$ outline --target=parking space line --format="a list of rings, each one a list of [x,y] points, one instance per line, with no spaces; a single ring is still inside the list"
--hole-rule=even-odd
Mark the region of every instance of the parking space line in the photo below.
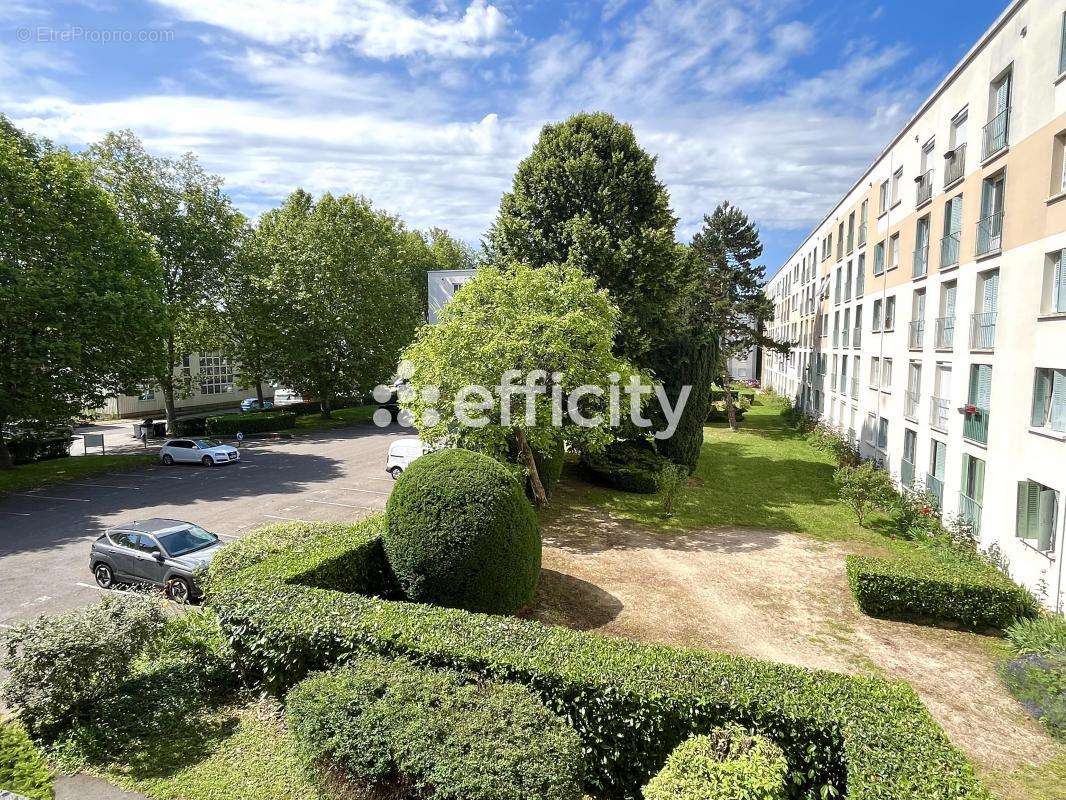
[[[32,515],[30,513],[20,512],[0,511],[0,514],[12,515],[21,516],[27,517]]]
[[[80,502],[91,502],[91,499],[79,498],[74,498],[25,493],[8,493],[16,496],[29,497],[38,499],[57,500]]]
[[[262,515],[266,518],[308,523],[312,521],[298,518],[268,514]]]
[[[101,592],[107,592],[112,591],[96,585],[89,584],[82,582],[76,582],[75,585],[86,588],[94,589]]]
[[[381,510],[374,508],[358,505],[320,500],[308,499],[303,502],[351,508],[356,508],[368,510]]]
[[[4,623],[0,623],[0,628],[6,629],[9,630],[15,630],[15,626],[12,626]]]
[[[140,490],[143,488],[138,486],[103,484],[93,483],[71,482],[67,481],[65,485],[85,486],[92,487],[121,489]]]
[[[353,491],[384,496],[388,496],[390,493],[374,490],[368,490],[355,487],[341,486],[332,488],[348,491]]]

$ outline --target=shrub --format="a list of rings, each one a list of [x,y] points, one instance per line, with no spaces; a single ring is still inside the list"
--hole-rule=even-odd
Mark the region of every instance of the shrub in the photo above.
[[[630,439],[615,442],[609,445],[601,453],[587,453],[582,455],[582,463],[589,478],[596,483],[632,493],[653,494],[660,490],[663,468],[671,462],[657,453],[653,444],[646,439]]]
[[[953,747],[912,689],[904,683],[810,670],[743,657],[640,643],[516,619],[372,598],[360,593],[373,591],[374,557],[382,521],[372,518],[341,532],[336,526],[305,526],[284,551],[271,544],[277,531],[257,531],[230,546],[237,554],[213,564],[210,603],[217,609],[245,676],[275,691],[286,689],[314,670],[327,668],[355,655],[373,653],[407,657],[428,665],[469,670],[484,679],[526,684],[579,732],[595,789],[612,797],[634,796],[661,767],[672,749],[689,737],[735,721],[776,742],[785,753],[790,765],[790,797],[846,795],[852,800],[989,800],[962,753]],[[327,565],[339,565],[330,571],[349,580],[325,586],[309,578]]]
[[[234,436],[238,431],[246,434],[268,432],[295,428],[296,422],[296,414],[289,411],[280,411],[276,412],[254,412],[206,417],[206,431],[209,436]]]
[[[857,466],[861,461],[859,453],[849,440],[832,427],[823,423],[818,423],[807,435],[807,440],[814,448],[830,454],[835,458],[839,466]]]
[[[184,437],[203,436],[207,434],[206,417],[194,417],[174,420],[174,435],[180,437]]]
[[[565,462],[565,445],[561,438],[556,440],[555,444],[550,451],[540,451],[534,450],[534,458],[542,485],[546,493],[550,495],[561,476]]]
[[[1006,629],[1006,635],[1012,652],[1017,655],[1035,654],[1039,655],[1066,654],[1066,618],[1061,614],[1050,614],[1042,617],[1020,620]]]
[[[644,788],[643,797],[647,800],[784,800],[788,766],[782,750],[764,737],[750,735],[738,726],[730,726],[705,735],[691,738],[679,745],[671,754],[662,770]]]
[[[1012,656],[1003,663],[1001,671],[1004,682],[1014,697],[1019,700],[1035,718],[1041,721],[1052,736],[1060,741],[1066,741],[1066,619],[1058,613],[1042,617],[1019,621],[1006,630]]]
[[[35,621],[17,626],[6,637],[6,653],[1,666],[11,673],[0,691],[0,699],[18,710],[22,721],[34,736],[50,737],[69,724],[114,687],[116,679],[127,673],[133,661],[163,628],[165,617],[162,601],[131,593],[105,595],[99,603],[59,615],[41,617]]]
[[[493,682],[476,682],[459,672],[419,668],[406,661],[363,657],[339,670],[310,677],[289,692],[286,705],[288,723],[313,775],[319,776],[327,786],[339,777],[356,786],[369,784],[371,796],[389,796],[414,787],[416,796],[447,800],[580,800],[584,774],[580,738],[524,686]]]
[[[387,502],[388,523],[383,542],[385,555],[402,591],[409,600],[494,613],[512,613],[531,601],[539,578],[541,562],[541,539],[536,515],[520,484],[496,459],[462,449],[445,449],[420,457],[401,476]]]
[[[728,422],[728,412],[724,402],[716,402],[711,404],[707,417],[707,422],[711,423],[716,422]],[[738,422],[743,421],[747,410],[742,406],[737,405],[734,408],[736,418]]]
[[[937,536],[944,536],[946,532],[941,522],[935,498],[922,486],[907,486],[889,505],[892,512],[893,522],[899,535],[903,538],[921,540]]]
[[[850,506],[855,513],[860,526],[864,525],[866,516],[872,509],[887,509],[891,507],[897,496],[896,490],[890,475],[870,462],[866,462],[857,466],[842,465],[834,472],[834,479],[841,499]]]
[[[60,427],[48,429],[9,427],[4,433],[13,464],[23,464],[59,458],[68,457],[73,431],[71,427]]]
[[[1006,628],[1017,619],[1031,617],[1037,613],[1037,603],[1026,589],[1016,584],[976,552],[948,544],[917,547],[906,555],[888,558],[850,555],[847,559],[847,571],[850,588],[861,610],[868,615],[899,619],[950,621],[974,628]]]
[[[54,796],[52,774],[42,756],[29,738],[23,727],[17,723],[0,721],[0,795],[6,790],[21,796],[35,800],[51,800]]]
[[[689,478],[689,472],[684,466],[673,464],[668,464],[662,469],[660,483],[660,503],[662,513],[667,516],[671,515],[680,496]]]

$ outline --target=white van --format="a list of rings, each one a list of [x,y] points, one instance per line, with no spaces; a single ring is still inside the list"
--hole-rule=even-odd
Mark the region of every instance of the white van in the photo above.
[[[415,460],[427,452],[429,448],[418,438],[403,438],[395,441],[390,445],[386,465],[386,472],[396,479]]]

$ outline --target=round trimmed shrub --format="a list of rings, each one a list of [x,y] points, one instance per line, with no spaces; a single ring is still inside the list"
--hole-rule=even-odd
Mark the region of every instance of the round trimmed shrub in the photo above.
[[[750,734],[738,726],[732,725],[687,740],[674,749],[663,768],[643,790],[644,800],[784,800],[788,766],[782,750],[767,738]]]
[[[541,539],[536,515],[518,480],[494,458],[461,449],[445,449],[420,457],[401,475],[387,503],[387,526],[383,538],[383,549],[400,588],[409,600],[490,613],[511,614],[530,602],[539,578],[541,563]]]

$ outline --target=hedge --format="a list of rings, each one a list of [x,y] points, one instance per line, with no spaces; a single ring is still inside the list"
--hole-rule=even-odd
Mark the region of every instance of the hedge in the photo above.
[[[47,765],[44,758],[34,745],[22,726],[13,722],[0,721],[0,793],[7,791],[35,800],[51,800],[54,796],[52,774]]]
[[[530,687],[581,735],[593,787],[611,797],[635,797],[680,741],[734,721],[782,747],[791,766],[789,795],[811,798],[834,791],[853,800],[987,800],[990,796],[963,755],[952,745],[911,688],[904,683],[811,670],[742,657],[611,638],[530,621],[392,601],[368,595],[384,594],[379,517],[350,527],[297,524],[261,530],[218,553],[209,576],[209,602],[218,612],[245,679],[283,692],[308,674],[362,653],[409,657],[425,664],[473,671],[487,679],[513,681]]]
[[[440,800],[581,800],[584,771],[579,737],[526,688],[512,683],[478,682],[458,671],[420,668],[404,660],[364,656],[335,671],[313,675],[288,692],[285,718],[312,780],[319,779],[327,793],[336,795],[338,778],[373,796],[411,796],[405,790],[415,786],[415,795]]]
[[[213,436],[234,436],[238,431],[246,434],[268,432],[294,428],[296,424],[296,414],[289,411],[277,412],[255,412],[214,416],[206,418],[206,434]]]
[[[204,436],[207,432],[206,427],[206,422],[207,418],[203,417],[192,417],[174,420],[174,435],[180,437]]]
[[[730,726],[705,735],[694,737],[682,743],[672,752],[663,768],[643,790],[644,800],[784,800],[788,765],[781,749],[764,737],[749,735],[741,726]]]
[[[491,457],[463,449],[449,448],[423,455],[404,470],[388,500],[388,523],[383,542],[386,557],[403,593],[411,600],[492,613],[513,613],[531,601],[540,575],[542,546],[537,517],[520,484],[505,466]]]
[[[1037,613],[1038,606],[1032,595],[977,554],[943,546],[917,548],[908,555],[888,558],[853,555],[847,556],[847,574],[850,587],[860,609],[868,615],[903,620],[928,620],[957,623],[972,628],[1006,628],[1017,619],[1032,617]]]
[[[662,470],[669,461],[655,451],[654,446],[646,440],[635,439],[615,442],[607,446],[602,452],[583,454],[582,464],[588,477],[595,483],[633,493],[654,494],[660,490]]]

